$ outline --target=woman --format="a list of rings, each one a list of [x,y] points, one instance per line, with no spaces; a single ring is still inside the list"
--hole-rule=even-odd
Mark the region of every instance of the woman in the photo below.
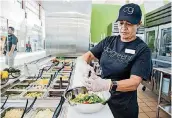
[[[99,60],[102,71],[101,77],[99,77],[93,73],[90,78],[85,80],[85,85],[89,90],[94,91],[105,91],[109,90],[113,96],[108,103],[108,104],[115,118],[138,118],[138,113],[137,92],[137,88],[143,79],[144,80],[149,78],[151,71],[151,52],[147,45],[138,37],[136,37],[136,33],[141,23],[141,17],[142,15],[140,7],[137,5],[132,3],[124,5],[120,8],[119,15],[117,20],[118,22],[119,36],[111,36],[107,37],[103,40],[97,45],[88,52],[83,55],[82,59],[88,63],[92,60],[96,58]]]

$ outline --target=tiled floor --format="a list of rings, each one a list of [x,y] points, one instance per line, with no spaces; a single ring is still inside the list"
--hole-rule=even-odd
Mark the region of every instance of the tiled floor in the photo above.
[[[142,91],[142,85],[140,85],[138,89],[138,96],[139,112],[139,118],[156,118],[156,108],[157,104],[158,96],[152,92],[148,89],[145,90],[147,91]],[[171,117],[162,111],[160,111],[160,118],[169,118]]]

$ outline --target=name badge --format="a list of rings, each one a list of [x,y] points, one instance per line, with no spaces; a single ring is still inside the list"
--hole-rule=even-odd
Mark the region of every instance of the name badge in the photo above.
[[[125,49],[125,53],[134,54],[135,54],[135,50],[129,49]]]

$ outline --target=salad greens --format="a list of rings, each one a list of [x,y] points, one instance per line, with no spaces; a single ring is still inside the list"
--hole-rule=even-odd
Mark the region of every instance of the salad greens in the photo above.
[[[75,97],[77,98],[71,99],[71,102],[77,103],[88,104],[101,103],[105,101],[102,99],[97,95],[92,93],[93,94],[87,94],[89,93],[85,94],[77,94],[79,95]]]

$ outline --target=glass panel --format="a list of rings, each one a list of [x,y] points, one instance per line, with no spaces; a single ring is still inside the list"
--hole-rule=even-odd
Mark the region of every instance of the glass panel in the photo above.
[[[1,36],[0,43],[0,56],[3,56],[4,49],[5,43],[5,41],[8,35],[7,23],[7,19],[3,18],[0,17],[0,38]]]
[[[153,54],[154,51],[155,53],[155,31],[150,31],[148,32],[147,33],[147,43]]]
[[[171,57],[171,53],[172,45],[171,38],[172,40],[171,35],[172,31],[171,28],[165,28],[161,30],[161,34],[160,47],[160,55],[163,56]]]
[[[28,30],[28,31],[26,43],[26,48],[25,52],[33,52],[41,50],[43,50],[43,43],[42,36],[41,27],[40,27],[36,25],[33,25],[35,26]]]
[[[28,10],[32,12],[39,17],[39,6],[36,2],[31,0],[32,1],[26,1],[26,8],[27,12]]]

